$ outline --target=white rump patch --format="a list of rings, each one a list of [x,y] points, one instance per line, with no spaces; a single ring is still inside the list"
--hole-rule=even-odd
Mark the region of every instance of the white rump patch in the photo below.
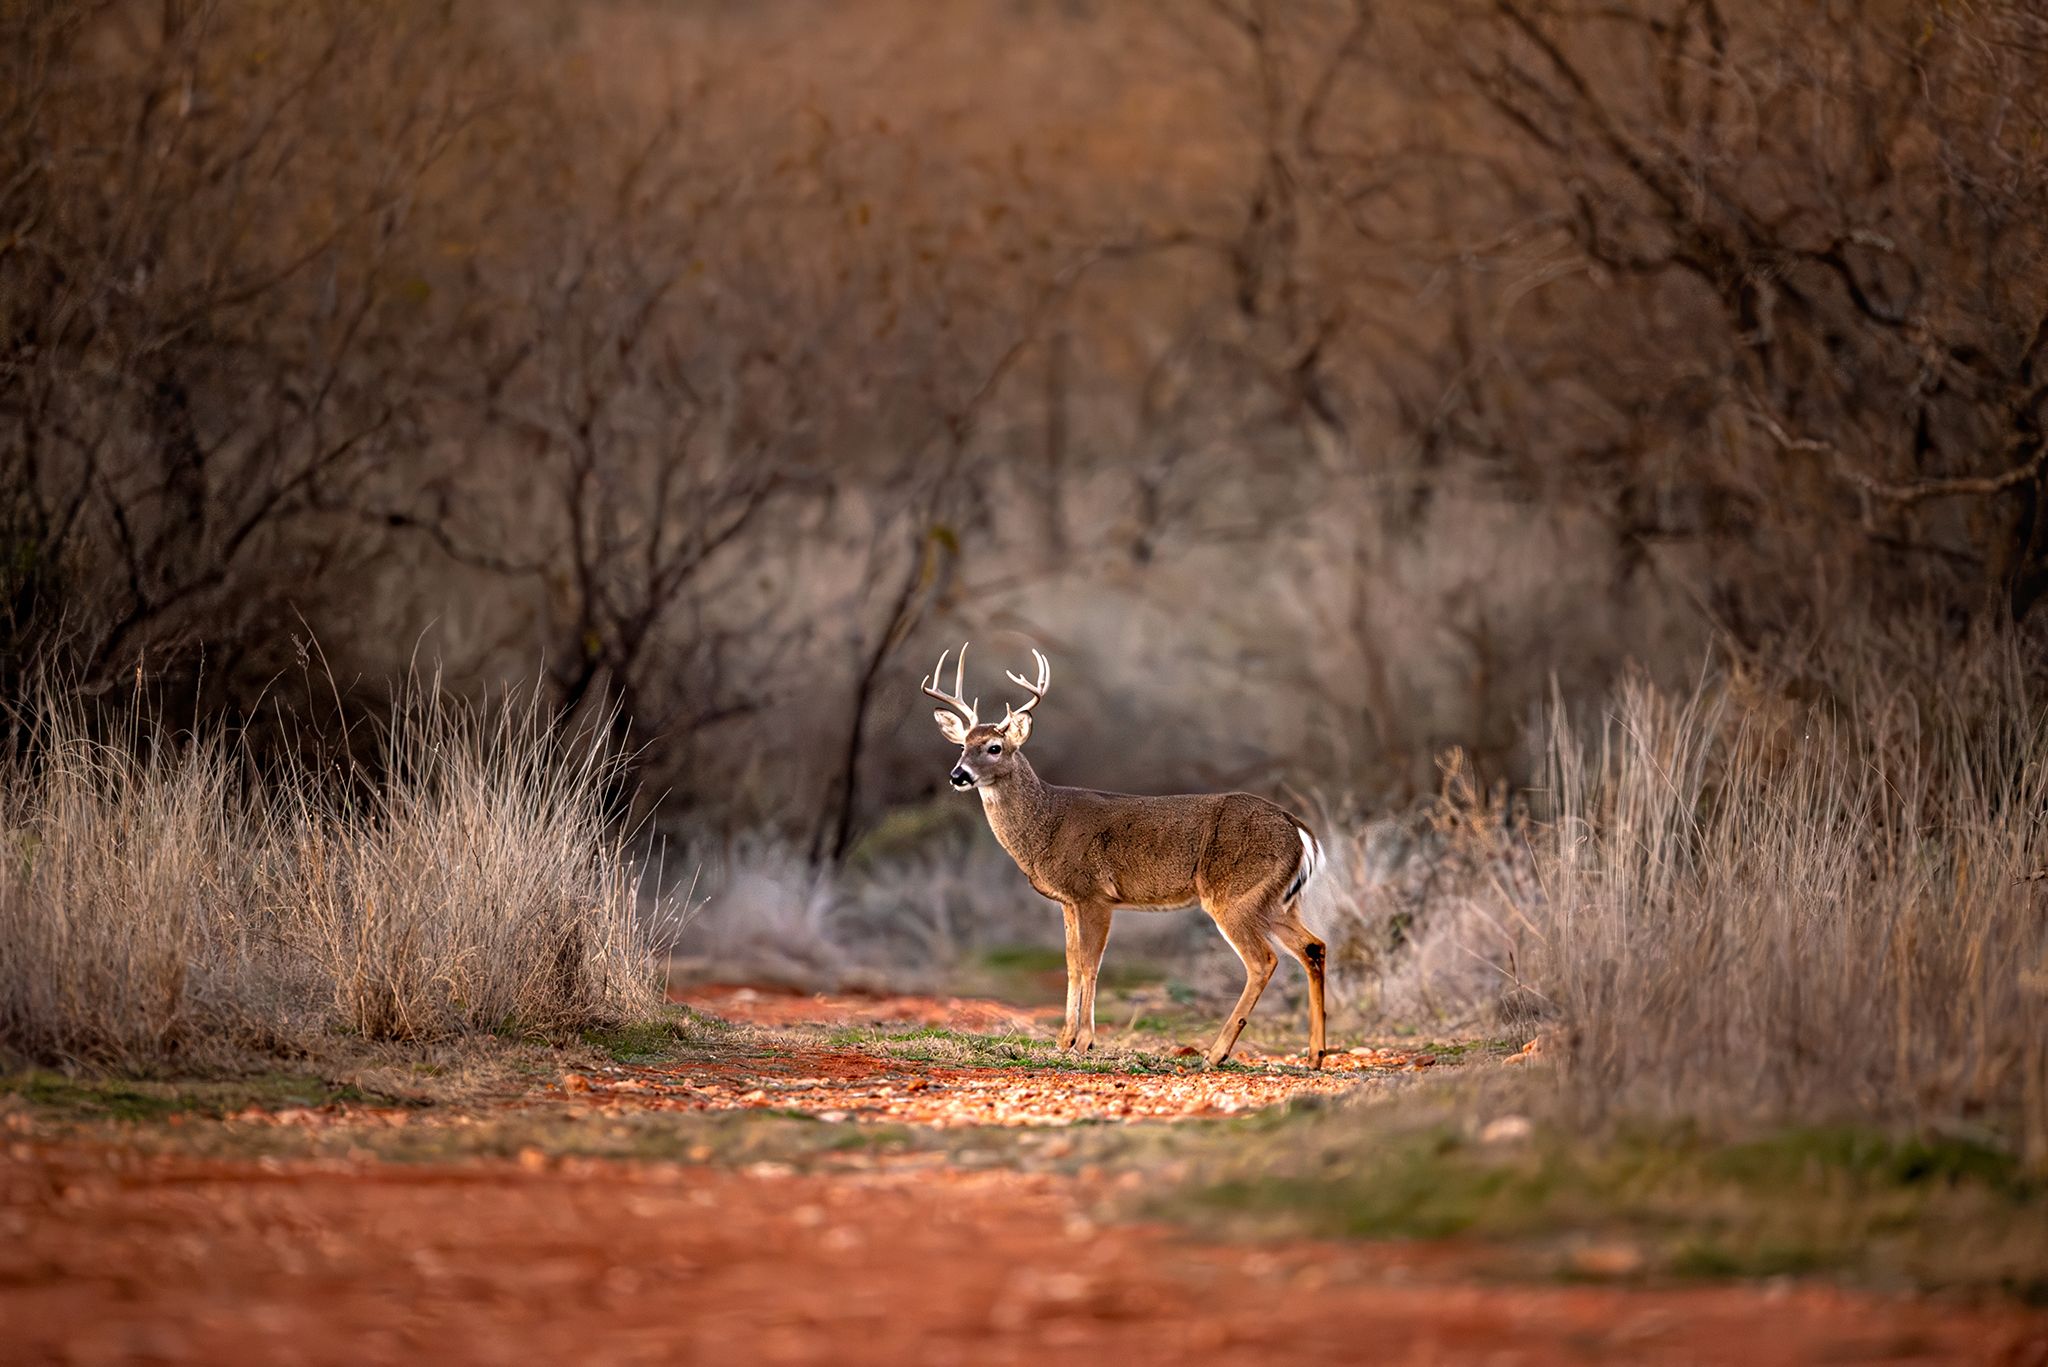
[[[1307,829],[1297,826],[1297,833],[1303,848],[1302,860],[1295,877],[1281,899],[1288,902],[1298,895],[1313,876],[1321,870],[1326,861],[1319,843]]]

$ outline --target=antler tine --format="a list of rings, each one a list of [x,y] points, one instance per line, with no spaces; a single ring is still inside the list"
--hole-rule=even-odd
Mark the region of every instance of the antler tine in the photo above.
[[[933,673],[921,682],[922,691],[952,708],[962,716],[970,727],[978,724],[976,710],[978,699],[971,703],[960,698],[964,679],[964,661],[968,643],[964,643],[956,662],[956,670],[953,692],[949,694],[938,690],[934,685],[943,674],[943,667],[950,650],[943,651]]]
[[[1007,672],[1007,677],[1032,695],[1030,699],[1020,707],[1011,707],[1006,704],[1006,710],[1009,715],[1021,715],[1029,712],[1042,702],[1049,687],[1050,670],[1048,662],[1041,652],[1034,648],[1032,652],[1038,671],[1036,683],[1030,682],[1014,671]]]

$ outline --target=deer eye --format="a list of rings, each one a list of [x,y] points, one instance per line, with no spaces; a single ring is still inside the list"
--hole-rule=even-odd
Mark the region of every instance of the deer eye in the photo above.
[[[1000,754],[1002,748],[1000,743],[991,743],[986,748],[988,754],[995,755]]]

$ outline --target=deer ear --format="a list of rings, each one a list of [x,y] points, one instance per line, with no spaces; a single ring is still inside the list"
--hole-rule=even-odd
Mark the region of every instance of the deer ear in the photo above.
[[[960,717],[950,711],[941,709],[935,711],[933,715],[944,737],[950,742],[956,744],[965,744],[966,729]]]
[[[1013,749],[1024,745],[1030,734],[1033,722],[1030,713],[1016,713],[1006,718],[1002,728],[1005,739]]]

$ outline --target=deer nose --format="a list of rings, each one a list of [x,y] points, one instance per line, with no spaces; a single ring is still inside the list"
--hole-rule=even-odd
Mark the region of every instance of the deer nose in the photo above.
[[[950,773],[950,781],[956,789],[965,789],[973,786],[974,780],[972,775],[963,767],[957,767]]]

